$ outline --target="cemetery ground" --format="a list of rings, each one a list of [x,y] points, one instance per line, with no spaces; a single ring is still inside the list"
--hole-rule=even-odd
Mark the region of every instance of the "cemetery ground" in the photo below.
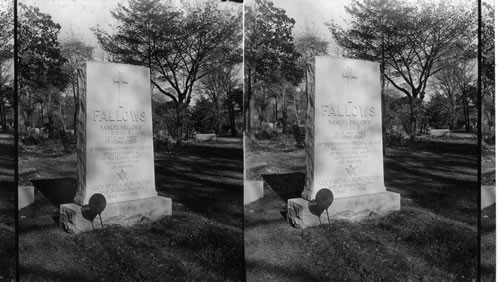
[[[245,206],[245,252],[248,281],[405,281],[415,280],[436,281],[471,281],[477,277],[477,218],[478,214],[477,149],[474,139],[421,137],[416,143],[403,147],[387,148],[384,160],[384,172],[386,189],[401,194],[401,210],[384,217],[375,216],[359,222],[337,221],[305,229],[295,229],[285,221],[287,198],[299,198],[304,185],[305,174],[304,149],[296,147],[294,138],[279,136],[271,139],[247,142],[246,153],[247,179],[264,180],[264,198]]]
[[[76,153],[63,153],[62,146],[58,142],[47,140],[36,146],[23,146],[19,159],[21,185],[30,184],[30,180],[35,180],[35,204],[20,210],[19,245],[21,280],[43,279],[73,280],[151,281],[160,279],[164,281],[240,281],[244,274],[242,218],[243,156],[242,143],[220,144],[216,143],[200,144],[190,143],[170,151],[155,152],[155,164],[156,186],[159,194],[173,199],[173,215],[155,222],[150,222],[129,228],[114,226],[104,226],[104,231],[97,225],[96,230],[76,235],[66,233],[56,224],[60,202],[72,202],[76,183]]]
[[[14,180],[15,160],[15,155],[14,138],[11,134],[0,133],[0,243],[0,280],[15,278],[16,252],[15,241],[15,207],[14,203],[16,187]]]
[[[495,276],[495,252],[496,246],[495,242],[496,234],[496,203],[482,209],[481,214],[481,226],[480,230],[481,242],[481,281],[496,281]],[[494,187],[496,183],[495,174],[495,145],[483,145],[481,155],[482,153],[481,164],[481,185],[484,187]]]

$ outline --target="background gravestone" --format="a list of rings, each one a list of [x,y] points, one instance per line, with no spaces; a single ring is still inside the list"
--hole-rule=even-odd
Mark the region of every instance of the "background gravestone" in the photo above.
[[[132,225],[145,219],[156,219],[162,216],[171,214],[171,199],[158,196],[155,187],[150,82],[149,69],[137,66],[111,63],[87,62],[85,71],[79,70],[79,89],[80,105],[78,117],[77,149],[78,159],[77,165],[78,175],[78,184],[74,203],[61,205],[61,224],[68,230],[76,233],[92,229],[91,224],[81,216],[81,207],[87,205],[91,196],[98,193],[104,196],[108,204],[102,215],[103,221],[108,224]]]
[[[288,200],[288,219],[294,226],[305,227],[319,223],[318,218],[308,211],[308,201],[315,201],[316,193],[322,189],[328,189],[332,192],[334,200],[328,211],[331,217],[349,219],[360,219],[374,212],[381,213],[400,209],[400,195],[386,190],[384,184],[382,140],[382,114],[379,64],[366,61],[328,57],[316,57],[308,67],[308,107],[306,121],[306,179],[302,198]]]

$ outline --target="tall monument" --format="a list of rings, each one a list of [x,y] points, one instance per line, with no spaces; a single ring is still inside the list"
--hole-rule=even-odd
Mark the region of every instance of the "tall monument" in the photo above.
[[[288,200],[288,220],[292,224],[301,228],[325,222],[330,218],[338,218],[354,220],[361,219],[374,212],[380,214],[400,209],[400,194],[387,191],[384,184],[382,136],[382,112],[379,64],[361,60],[327,57],[316,57],[308,67],[307,99],[308,103],[306,122],[306,179],[302,198]],[[320,190],[326,191],[321,196],[330,195],[333,199],[330,205],[320,213],[316,205],[324,200],[316,197]]]

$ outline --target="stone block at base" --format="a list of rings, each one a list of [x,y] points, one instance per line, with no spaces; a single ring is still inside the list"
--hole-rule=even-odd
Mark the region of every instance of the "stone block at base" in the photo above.
[[[158,196],[157,197],[107,204],[102,214],[102,219],[104,228],[110,225],[116,225],[129,226],[150,221],[159,219],[164,216],[172,215],[172,202],[170,198]],[[76,234],[92,230],[92,223],[83,217],[81,211],[81,206],[73,203],[60,205],[60,217],[59,221],[61,226],[67,231]],[[93,222],[95,229],[101,228],[99,217],[98,215]]]
[[[18,191],[18,209],[21,209],[34,203],[35,202],[34,187],[32,186],[19,186]]]
[[[332,204],[328,209],[328,214],[331,222],[336,219],[342,219],[354,221],[361,220],[372,214],[382,215],[391,211],[395,211],[400,210],[400,195],[396,193],[386,191],[379,193],[334,199]],[[327,212],[323,211],[319,219],[315,212],[315,202],[306,200],[301,198],[288,199],[287,221],[295,227],[300,228],[306,228],[320,224],[320,219],[323,224],[328,222]]]
[[[263,181],[255,180],[245,180],[244,183],[244,205],[248,204],[264,197]]]

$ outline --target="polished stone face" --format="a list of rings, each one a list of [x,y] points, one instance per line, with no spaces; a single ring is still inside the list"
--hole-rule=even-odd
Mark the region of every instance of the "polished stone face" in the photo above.
[[[379,69],[379,64],[366,61],[327,57],[316,57],[310,72],[309,103],[306,138],[306,147],[307,179],[303,197],[308,200],[314,199],[317,192],[324,188],[331,190],[335,198],[339,198],[376,193],[385,191],[383,168],[381,95]]]
[[[105,196],[107,203],[113,203],[153,197],[157,195],[155,188],[152,125],[150,80],[148,68],[130,65],[109,63],[88,62],[86,72],[86,96],[84,109],[85,114],[79,115],[85,125],[85,135],[84,156],[79,156],[79,163],[84,162],[85,174],[78,177],[84,177],[84,187],[79,186],[79,190],[75,201],[79,204],[87,204],[90,197],[97,192]]]

